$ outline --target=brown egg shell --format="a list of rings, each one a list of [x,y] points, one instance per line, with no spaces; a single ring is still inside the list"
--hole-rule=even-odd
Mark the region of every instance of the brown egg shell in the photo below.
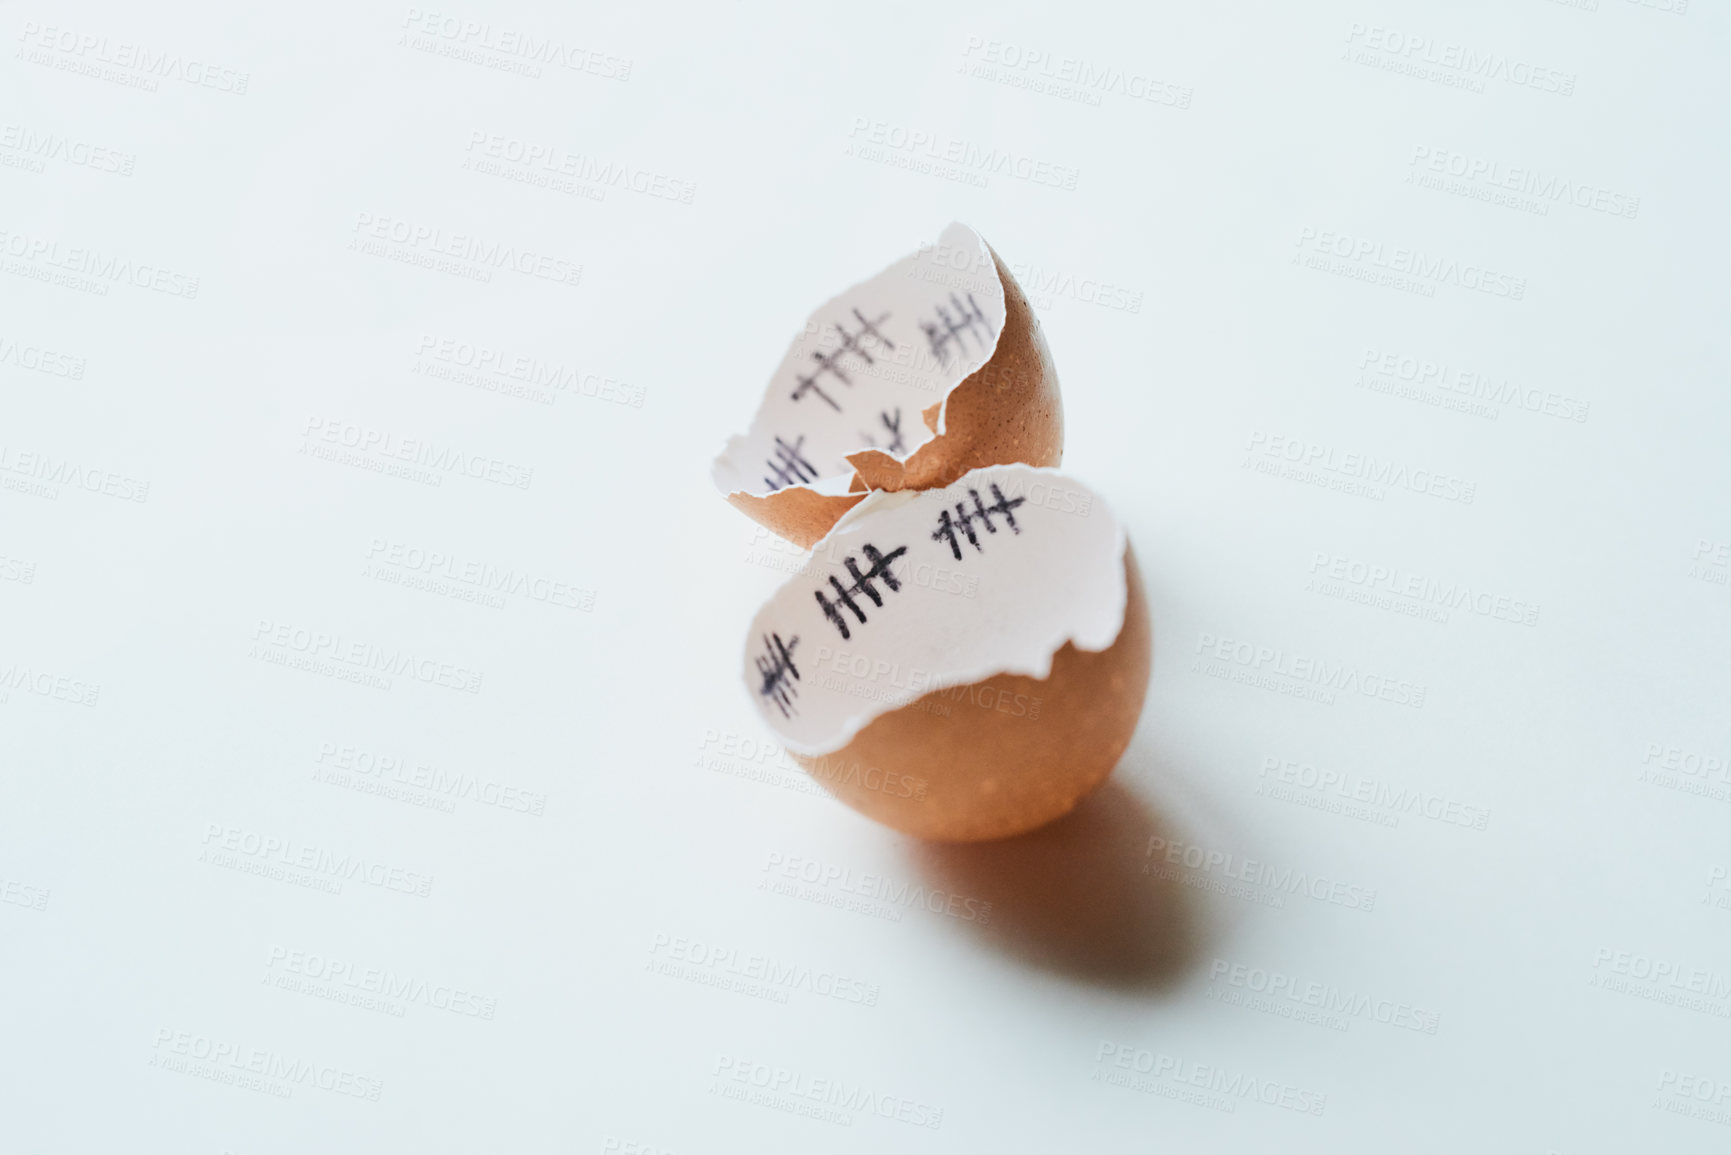
[[[841,749],[824,755],[793,755],[808,772],[833,795],[874,820],[924,840],[963,842],[1003,838],[1029,831],[1063,816],[1106,780],[1130,742],[1145,699],[1151,664],[1151,627],[1134,552],[1126,545],[1124,557],[1127,587],[1124,621],[1114,642],[1102,651],[1084,651],[1067,642],[1054,655],[1050,674],[1044,679],[1003,673],[966,686],[939,690],[873,719]],[[1017,709],[999,709],[1003,696]],[[1029,714],[1037,698],[1038,718]]]
[[[981,466],[1019,463],[1057,467],[1062,461],[1063,417],[1057,372],[1038,320],[1019,285],[994,250],[988,246],[1005,295],[1005,324],[991,359],[952,389],[944,400],[921,414],[928,428],[936,433],[940,408],[944,430],[902,462],[880,450],[866,449],[847,457],[855,469],[847,495],[824,495],[801,485],[759,496],[738,490],[726,499],[766,528],[809,550],[871,489],[897,490],[942,487]]]

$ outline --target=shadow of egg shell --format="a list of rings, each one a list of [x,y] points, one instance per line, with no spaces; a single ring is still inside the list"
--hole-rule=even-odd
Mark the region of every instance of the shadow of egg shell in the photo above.
[[[1114,642],[1102,651],[1082,651],[1067,641],[1054,655],[1050,674],[1044,679],[1003,673],[969,685],[935,691],[872,720],[844,747],[827,755],[792,755],[830,793],[870,818],[915,837],[937,841],[982,841],[1022,834],[1067,814],[1107,779],[1129,745],[1143,705],[1151,668],[1151,627],[1139,571],[1128,543],[1124,553],[1127,588],[1124,621]]]
[[[870,490],[926,489],[947,486],[977,467],[1017,463],[1054,467],[1062,463],[1063,413],[1056,369],[1038,320],[1020,286],[994,250],[987,246],[1005,294],[1005,322],[991,359],[921,414],[925,424],[936,436],[902,462],[881,450],[863,449],[847,458],[855,470],[848,495],[826,495],[804,486],[791,486],[762,496],[734,491],[726,499],[765,527],[805,549],[810,549]],[[938,432],[940,410],[943,414],[943,432]]]

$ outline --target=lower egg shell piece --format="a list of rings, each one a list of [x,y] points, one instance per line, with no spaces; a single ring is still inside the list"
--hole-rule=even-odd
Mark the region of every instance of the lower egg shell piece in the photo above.
[[[1128,746],[1143,705],[1151,668],[1151,624],[1134,555],[1125,545],[1127,595],[1124,621],[1116,640],[1104,650],[1091,653],[1066,642],[1055,655],[1046,679],[1002,673],[967,686],[938,690],[872,720],[837,752],[793,756],[828,791],[866,816],[907,834],[935,841],[979,841],[1002,838],[1032,830],[1063,816],[1106,780]]]

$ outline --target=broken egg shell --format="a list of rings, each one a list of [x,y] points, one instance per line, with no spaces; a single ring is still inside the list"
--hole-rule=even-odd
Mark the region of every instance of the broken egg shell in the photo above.
[[[843,748],[825,755],[792,755],[830,793],[872,819],[920,839],[961,842],[999,839],[1032,830],[1063,816],[1107,779],[1130,742],[1145,699],[1151,665],[1151,627],[1135,554],[1126,543],[1124,557],[1127,585],[1124,621],[1114,642],[1102,651],[1084,651],[1067,642],[1053,655],[1051,672],[1045,679],[1002,673],[965,686],[937,690],[868,722]],[[890,774],[896,782],[923,781],[924,791],[884,788]],[[848,767],[877,769],[884,775],[842,772]]]
[[[951,390],[944,400],[921,415],[937,436],[902,462],[881,450],[865,449],[847,457],[856,470],[846,495],[824,495],[806,486],[790,486],[762,496],[740,491],[727,494],[727,500],[766,528],[809,550],[871,489],[899,490],[944,487],[978,467],[1018,463],[1052,467],[1062,463],[1063,413],[1056,368],[1037,319],[1023,291],[997,253],[988,246],[1005,295],[1005,324],[991,358]]]
[[[1056,369],[1038,320],[1018,283],[995,251],[988,246],[1005,293],[1006,319],[1003,333],[989,361],[955,387],[944,400],[941,415],[935,421],[929,409],[924,417],[937,436],[903,461],[874,448],[848,456],[865,488],[890,490],[942,488],[980,467],[1018,463],[1055,468],[1062,462],[1063,413]]]
[[[825,495],[805,487],[789,487],[764,496],[755,495],[741,491],[727,495],[728,501],[774,533],[808,551],[821,540],[844,514],[867,496],[863,491],[842,495]]]

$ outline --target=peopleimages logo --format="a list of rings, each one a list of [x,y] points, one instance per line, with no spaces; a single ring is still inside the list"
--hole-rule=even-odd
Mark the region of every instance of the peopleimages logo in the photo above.
[[[1024,291],[1032,296],[1066,297],[1079,302],[1130,313],[1139,313],[1145,293],[1085,277],[1079,278],[1067,271],[1046,269],[1025,261],[1011,263],[1011,271]]]
[[[1194,651],[1195,656],[1208,660],[1193,663],[1193,671],[1223,676],[1216,671],[1237,668],[1247,677],[1227,679],[1262,684],[1254,679],[1261,677],[1284,679],[1295,686],[1311,688],[1327,695],[1331,691],[1354,694],[1412,708],[1423,708],[1427,686],[1358,669],[1344,662],[1323,659],[1201,632]],[[1320,699],[1332,703],[1332,696]]]
[[[990,175],[1003,175],[1054,188],[1074,190],[1080,175],[1077,168],[994,147],[989,148],[941,133],[907,127],[865,117],[854,117],[849,135],[849,153],[868,159],[882,159],[871,150],[889,149],[891,155],[903,154],[923,163],[957,166],[960,173],[981,178],[977,183],[984,188],[984,178]]]
[[[645,388],[567,363],[557,362],[476,342],[422,334],[418,346],[416,372],[452,379],[464,384],[489,383],[479,386],[492,391],[501,391],[552,404],[554,393],[567,393],[641,409],[647,396]],[[499,380],[523,385],[526,389],[501,388]],[[434,362],[446,372],[431,371],[434,367],[421,368],[424,362]],[[462,370],[470,370],[478,377],[459,376]]]
[[[1731,1101],[1731,1080],[1721,1080],[1664,1069],[1660,1075],[1658,1090],[1684,1098],[1717,1105],[1725,1105]]]
[[[34,344],[23,344],[0,335],[0,365],[7,364],[20,368],[53,376],[77,380],[82,380],[86,367],[85,358],[50,350]]]
[[[656,933],[650,948],[650,969],[669,977],[682,978],[703,985],[755,995],[780,1003],[788,1002],[788,992],[803,990],[843,1002],[868,1007],[876,1006],[880,996],[879,985],[854,977],[783,960],[765,954],[744,952],[736,948],[665,933]]]
[[[332,1093],[377,1102],[382,1094],[382,1081],[337,1066],[296,1059],[274,1051],[168,1028],[157,1030],[151,1066],[231,1084],[249,1075],[286,1084],[284,1098],[297,1086],[309,1086]],[[190,1067],[193,1063],[208,1068],[202,1071]]]
[[[1439,69],[1464,81],[1471,81],[1481,92],[1485,81],[1500,81],[1561,96],[1573,95],[1577,80],[1575,74],[1540,66],[1493,51],[1483,51],[1450,41],[1440,41],[1432,37],[1380,26],[1352,23],[1347,39],[1349,54],[1354,48],[1376,54],[1407,67],[1391,69],[1427,78],[1426,69]]]
[[[79,463],[70,458],[43,452],[20,450],[12,446],[0,444],[0,474],[11,474],[41,482],[49,486],[67,486],[127,501],[142,503],[148,500],[150,482],[111,471]],[[58,490],[48,490],[44,495],[52,494],[57,497]]]
[[[1212,961],[1209,981],[1231,989],[1282,1000],[1308,1008],[1315,1008],[1328,1015],[1363,1019],[1406,1030],[1435,1035],[1441,1018],[1437,1012],[1416,1007],[1410,1003],[1342,989],[1331,984],[1305,979],[1283,972],[1246,965],[1217,957]]]
[[[774,882],[777,877],[884,903],[891,907],[918,908],[985,925],[990,921],[993,903],[872,873],[856,873],[853,869],[800,856],[770,851],[762,871],[772,873],[765,881]]]
[[[1445,610],[1464,609],[1478,616],[1526,626],[1537,625],[1540,607],[1531,602],[1481,589],[1476,590],[1467,583],[1441,579],[1391,566],[1373,563],[1320,551],[1314,551],[1309,571],[1315,581],[1343,583],[1373,596],[1383,594],[1405,599],[1417,606]],[[1334,592],[1324,587],[1319,592]]]
[[[1366,453],[1345,450],[1317,441],[1254,429],[1245,446],[1247,464],[1260,460],[1292,466],[1301,480],[1309,474],[1331,483],[1328,487],[1353,492],[1355,487],[1369,487],[1370,494],[1378,492],[1376,487],[1399,489],[1469,505],[1476,497],[1477,482],[1437,470],[1415,467]]]
[[[1262,761],[1256,794],[1332,811],[1334,801],[1388,812],[1383,825],[1396,825],[1400,815],[1416,815],[1446,824],[1481,830],[1487,828],[1489,811],[1416,788],[1400,786],[1347,771],[1267,755]],[[1317,796],[1310,801],[1302,800],[1300,791]],[[1357,817],[1356,807],[1348,807],[1346,812]],[[1377,821],[1386,816],[1366,813]]]
[[[134,262],[130,258],[88,247],[62,247],[59,240],[0,228],[0,254],[30,262],[45,269],[57,269],[67,274],[95,278],[95,285],[105,296],[108,284],[124,284],[185,299],[194,299],[199,295],[199,277],[158,265]]]
[[[551,177],[565,178],[603,188],[622,188],[648,197],[688,204],[693,202],[695,183],[584,153],[574,152],[555,144],[525,140],[477,130],[471,132],[466,151],[473,157],[479,149],[480,158],[520,167],[523,171],[537,171]]]
[[[540,816],[545,813],[546,794],[500,783],[489,776],[447,770],[396,752],[382,752],[347,744],[321,742],[315,763],[326,770],[354,776],[363,792],[396,793],[395,786],[423,792],[448,807],[456,800],[470,801],[500,810]]]
[[[7,903],[39,911],[45,910],[51,896],[51,890],[0,877],[0,903]]]
[[[1639,214],[1640,198],[1530,167],[1509,165],[1497,160],[1452,151],[1447,148],[1415,145],[1408,165],[1425,173],[1447,175],[1470,185],[1481,185],[1534,198],[1542,208],[1549,203],[1564,203],[1608,215],[1633,219]]]
[[[1301,251],[1343,260],[1366,270],[1377,269],[1412,280],[1434,292],[1434,285],[1450,285],[1514,301],[1523,300],[1528,281],[1524,278],[1489,269],[1477,264],[1428,254],[1418,249],[1386,245],[1380,241],[1329,230],[1322,230],[1305,226],[1295,244]]]
[[[22,154],[36,164],[36,171],[42,171],[42,161],[55,160],[77,167],[124,176],[132,175],[136,161],[136,155],[52,132],[40,132],[16,123],[0,124],[0,149]]]
[[[1325,1112],[1327,1096],[1316,1091],[1277,1081],[1263,1079],[1216,1064],[1200,1063],[1177,1056],[1102,1040],[1097,1048],[1094,1081],[1116,1082],[1107,1067],[1210,1091],[1224,1097],[1228,1112],[1235,1107],[1233,1100],[1253,1099],[1266,1105],[1318,1116]],[[1131,1082],[1125,1082],[1134,1089],[1145,1090]]]
[[[1493,376],[1470,368],[1452,366],[1444,359],[1436,359],[1366,346],[1360,356],[1359,368],[1374,380],[1377,375],[1389,381],[1396,381],[1457,395],[1465,401],[1484,401],[1499,405],[1518,407],[1528,412],[1584,423],[1591,403],[1558,393],[1521,386],[1504,377]]]
[[[707,728],[698,747],[696,766],[742,778],[782,786],[801,793],[822,794],[819,781],[833,788],[852,787],[881,792],[889,796],[924,801],[927,793],[927,779],[891,771],[834,755],[817,756],[807,768],[795,762],[783,747],[775,741]]]
[[[1144,872],[1172,878],[1174,872],[1161,869],[1160,863],[1263,888],[1282,894],[1300,895],[1349,909],[1373,911],[1377,895],[1376,890],[1289,867],[1281,868],[1267,862],[1156,835],[1148,839]]]
[[[518,489],[528,489],[533,480],[533,468],[419,438],[407,437],[340,419],[314,415],[307,418],[302,434],[301,454],[318,457],[321,444],[376,458],[386,463],[400,463],[433,471],[430,476],[442,480],[443,475],[454,474]]]
[[[935,692],[950,702],[966,702],[982,709],[1038,720],[1043,698],[973,684],[946,681],[934,671],[917,667],[902,668],[901,664],[819,644],[815,654],[816,670],[839,675],[830,688],[875,700],[900,700]]]
[[[340,1002],[349,1001],[349,995],[371,995],[406,1004],[418,1004],[457,1015],[490,1021],[495,1019],[497,999],[445,984],[431,983],[422,978],[348,960],[273,944],[267,955],[266,970],[276,974],[280,986]],[[298,985],[295,980],[306,980],[306,985]]]
[[[629,80],[633,61],[545,35],[416,7],[409,7],[401,24],[408,34],[428,41],[428,46],[491,53],[532,70],[530,75],[539,75],[536,65],[549,64],[571,71],[622,82]],[[409,46],[420,49],[424,46],[417,41]]]
[[[1692,966],[1678,960],[1603,947],[1596,950],[1588,986],[1721,1018],[1731,1018],[1731,974]]]
[[[811,1114],[826,1121],[851,1124],[849,1115],[825,1118],[824,1108],[882,1118],[934,1130],[941,1129],[945,1109],[905,1097],[888,1094],[838,1078],[816,1078],[789,1069],[724,1054],[718,1057],[712,1074],[716,1081],[711,1090],[735,1099],[745,1096],[727,1093],[752,1088],[769,1095],[786,1097],[787,1103],[767,1101],[760,1104],[802,1115]]]
[[[261,618],[253,630],[254,656],[269,661],[286,654],[338,663],[362,673],[409,677],[422,683],[469,693],[480,694],[484,673],[461,665],[424,658],[412,652],[347,638],[341,635]]]
[[[1087,59],[1052,53],[1009,42],[969,35],[962,51],[963,69],[978,77],[1097,106],[1105,93],[1179,109],[1188,109],[1194,96],[1191,88],[1161,79],[1154,70],[1129,70],[1096,63]]]
[[[511,245],[412,221],[360,212],[353,227],[350,246],[375,255],[390,255],[390,250],[380,247],[387,244],[401,246],[401,253],[413,258],[406,262],[440,268],[434,258],[443,257],[470,263],[483,279],[491,279],[487,269],[505,269],[546,281],[574,286],[581,282],[583,268],[582,264],[523,247]]]
[[[98,684],[13,661],[0,667],[0,702],[6,701],[6,691],[17,690],[77,705],[97,706],[102,687]]]
[[[369,563],[466,587],[491,595],[513,595],[560,608],[592,610],[596,592],[514,568],[502,568],[477,559],[467,559],[438,550],[432,550],[382,537],[373,537],[366,556]]]
[[[140,79],[149,79],[148,89],[155,91],[155,79],[178,80],[190,85],[238,95],[246,95],[250,78],[248,72],[186,57],[176,52],[159,50],[125,41],[113,41],[108,37],[26,20],[18,39],[26,48],[58,53],[85,67],[108,66],[141,74]]]
[[[429,896],[434,876],[346,852],[340,854],[330,849],[220,823],[209,822],[202,843],[211,851],[242,856],[282,868],[301,870],[335,881],[356,881],[382,889],[424,897]],[[219,865],[227,864],[212,858]]]

